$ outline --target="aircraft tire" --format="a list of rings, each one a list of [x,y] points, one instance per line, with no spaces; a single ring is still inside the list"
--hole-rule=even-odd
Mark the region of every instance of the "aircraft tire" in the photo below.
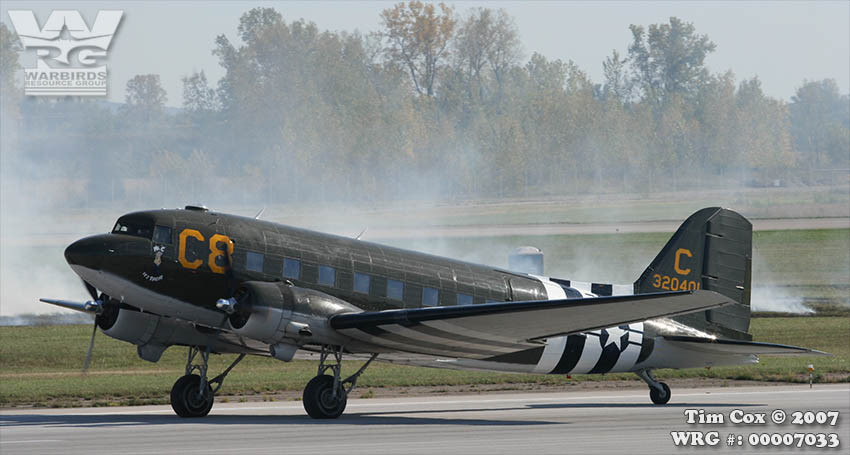
[[[199,417],[205,417],[210,411],[214,402],[214,397],[211,387],[207,384],[206,400],[199,400],[198,393],[200,386],[200,376],[196,375],[187,375],[178,379],[172,388],[170,398],[172,408],[178,416],[186,418]]]
[[[650,397],[653,403],[657,405],[663,405],[669,402],[671,395],[671,391],[669,387],[666,383],[660,382],[660,386],[664,389],[664,395],[662,396],[660,392],[655,388],[650,386]]]
[[[321,375],[313,378],[306,386],[303,393],[303,404],[305,409],[309,416],[315,419],[331,419],[339,417],[343,412],[347,403],[347,395],[344,388],[340,384],[336,399],[332,395],[333,391],[334,377],[327,375]]]

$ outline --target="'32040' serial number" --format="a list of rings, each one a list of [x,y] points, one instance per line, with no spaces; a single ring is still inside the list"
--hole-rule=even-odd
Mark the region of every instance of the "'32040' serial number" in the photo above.
[[[700,283],[692,280],[680,279],[677,277],[673,277],[665,275],[655,274],[653,276],[652,286],[658,289],[676,291],[696,290],[700,289]]]

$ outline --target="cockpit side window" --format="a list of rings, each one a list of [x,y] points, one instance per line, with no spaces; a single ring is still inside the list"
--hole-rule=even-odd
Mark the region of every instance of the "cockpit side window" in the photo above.
[[[118,220],[111,233],[128,235],[150,239],[153,237],[153,225],[145,223],[126,220]]]
[[[172,228],[165,226],[157,225],[154,227],[153,240],[156,243],[172,244]]]

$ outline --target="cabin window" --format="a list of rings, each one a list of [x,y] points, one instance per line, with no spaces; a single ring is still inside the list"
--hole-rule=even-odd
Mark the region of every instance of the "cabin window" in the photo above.
[[[403,300],[403,295],[404,287],[403,282],[397,280],[387,279],[387,290],[386,294],[387,298],[400,301]]]
[[[164,226],[156,225],[154,229],[153,237],[153,241],[157,243],[172,244],[172,228]]]
[[[471,295],[463,294],[459,294],[461,293],[457,294],[457,305],[469,305],[473,304],[473,298]]]
[[[297,259],[287,258],[283,258],[283,276],[287,278],[292,278],[297,279],[301,278],[301,262]]]
[[[358,273],[354,272],[354,291],[357,292],[367,294],[369,293],[370,281],[370,276],[366,274]]]
[[[318,284],[329,286],[334,286],[335,282],[335,268],[328,266],[319,266],[319,271]]]
[[[263,271],[264,254],[260,253],[248,251],[246,255],[246,268],[248,271],[261,272]]]
[[[438,306],[439,293],[437,289],[429,287],[423,287],[423,293],[422,306],[430,307],[434,306]]]

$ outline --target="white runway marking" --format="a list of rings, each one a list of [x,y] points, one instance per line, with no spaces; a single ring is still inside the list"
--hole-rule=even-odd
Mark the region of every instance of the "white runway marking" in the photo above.
[[[26,444],[34,443],[57,442],[61,442],[61,440],[45,439],[41,440],[26,440],[14,441],[0,440],[0,444]]]

